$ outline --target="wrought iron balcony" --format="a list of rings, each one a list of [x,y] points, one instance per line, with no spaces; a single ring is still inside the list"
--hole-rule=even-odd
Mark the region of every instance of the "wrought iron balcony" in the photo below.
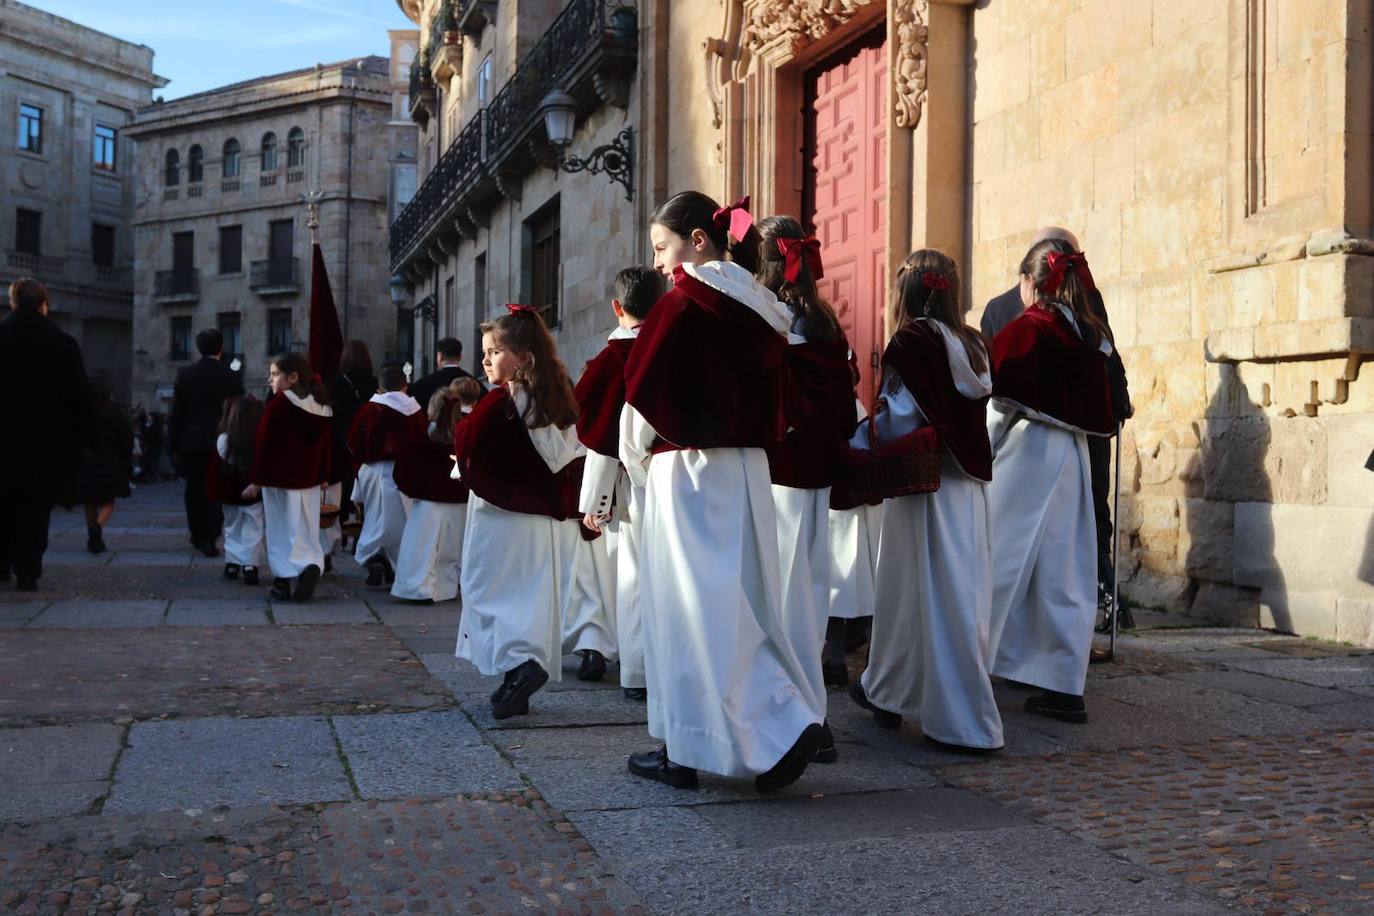
[[[301,285],[301,260],[299,258],[254,260],[250,264],[249,288],[262,296],[287,295],[299,293]]]
[[[191,302],[199,300],[199,271],[194,269],[173,269],[175,270],[155,271],[153,300],[160,303]]]
[[[555,88],[572,95],[580,119],[604,103],[626,108],[637,55],[638,30],[635,8],[602,0],[571,0],[519,65],[515,73],[480,114],[468,122],[391,227],[390,250],[393,270],[405,269],[438,242],[475,232],[494,196],[518,197],[522,177],[538,165],[552,165],[553,156],[543,135],[541,102]],[[426,63],[412,67],[412,114],[429,71]],[[459,26],[463,24],[478,0],[459,5]]]
[[[436,90],[430,70],[430,63],[427,49],[412,62],[410,73],[409,98],[409,111],[412,119],[423,128],[427,126],[429,118],[436,112],[437,104]]]

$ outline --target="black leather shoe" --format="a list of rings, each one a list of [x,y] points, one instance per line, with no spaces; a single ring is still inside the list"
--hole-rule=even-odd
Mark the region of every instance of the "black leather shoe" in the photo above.
[[[98,554],[106,551],[106,546],[103,540],[103,533],[100,525],[92,525],[88,527],[88,538],[87,547],[89,552],[93,554]]]
[[[835,686],[842,687],[846,686],[850,683],[847,666],[843,664],[823,664],[823,683],[827,686]]]
[[[366,586],[373,588],[379,588],[384,585],[385,571],[383,564],[374,558],[367,563],[367,569]]]
[[[218,557],[220,552],[215,542],[211,541],[203,544],[198,548],[204,556],[211,558]]]
[[[777,791],[795,782],[801,777],[823,743],[825,734],[824,726],[820,724],[813,724],[806,727],[793,745],[771,769],[755,777],[755,790],[761,793]]]
[[[36,592],[38,589],[38,578],[25,576],[21,575],[17,577],[16,586],[16,590],[20,592]]]
[[[541,688],[549,680],[549,675],[538,663],[530,659],[508,673],[508,682],[504,684],[492,698],[493,717],[499,720],[522,714],[528,713],[528,701],[531,695]]]
[[[669,759],[666,746],[655,751],[642,752],[630,755],[627,765],[630,772],[636,776],[661,782],[676,788],[687,789],[698,789],[698,774],[696,769],[675,764]]]
[[[242,569],[242,580],[245,585],[256,586],[259,584],[259,572],[257,566],[244,566]]]
[[[297,577],[293,596],[293,600],[300,602],[306,601],[312,596],[321,574],[320,567],[310,563]]]
[[[582,661],[577,676],[578,680],[583,681],[599,682],[605,674],[607,665],[606,657],[597,650],[585,650],[582,655]]]
[[[878,708],[869,701],[860,681],[854,681],[849,688],[849,694],[856,704],[869,711],[873,714],[876,723],[883,728],[893,730],[900,728],[902,720],[900,715]]]
[[[623,691],[624,696],[630,700],[645,702],[647,701],[647,688],[643,688],[625,687]]]
[[[1042,715],[1075,724],[1085,724],[1088,720],[1085,705],[1082,697],[1051,691],[1045,691],[1027,698],[1024,707],[1028,713]]]
[[[331,555],[326,554],[324,558],[324,563],[323,572],[326,574],[332,573],[334,569]]]
[[[812,762],[823,764],[829,764],[837,762],[838,754],[833,734],[827,722],[823,722],[821,727],[824,731],[822,741],[815,754]]]
[[[274,578],[270,593],[270,597],[275,600],[284,601],[290,601],[292,596],[290,580],[285,578]]]
[[[224,568],[223,577],[226,579],[238,579],[241,570],[241,566],[239,564],[227,563]]]

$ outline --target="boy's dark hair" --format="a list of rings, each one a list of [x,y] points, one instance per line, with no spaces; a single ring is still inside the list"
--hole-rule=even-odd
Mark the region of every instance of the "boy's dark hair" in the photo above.
[[[437,341],[436,346],[436,350],[439,355],[448,360],[460,360],[463,352],[463,346],[461,340],[453,337],[445,337]]]
[[[620,270],[614,280],[614,296],[619,302],[623,310],[636,319],[643,320],[647,318],[652,307],[664,293],[664,279],[658,272],[647,266],[637,265]]]
[[[38,311],[44,303],[50,301],[47,289],[41,282],[31,277],[21,277],[12,282],[9,287],[9,298],[11,310],[20,311]]]
[[[389,366],[382,369],[379,379],[379,388],[384,392],[401,391],[407,386],[407,382],[404,371],[401,367]]]
[[[196,336],[196,346],[198,351],[202,356],[211,357],[218,355],[223,351],[223,337],[219,330],[212,328],[200,331]]]

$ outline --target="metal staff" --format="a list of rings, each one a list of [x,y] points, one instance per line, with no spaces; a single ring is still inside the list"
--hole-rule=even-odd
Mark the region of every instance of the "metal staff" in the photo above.
[[[1121,485],[1120,475],[1122,446],[1121,441],[1123,422],[1118,420],[1115,444],[1115,464],[1113,469],[1114,485],[1114,492],[1112,513],[1113,527],[1112,552],[1113,573],[1112,594],[1112,616],[1109,645],[1109,655],[1114,659],[1120,617],[1119,576],[1120,499]]]

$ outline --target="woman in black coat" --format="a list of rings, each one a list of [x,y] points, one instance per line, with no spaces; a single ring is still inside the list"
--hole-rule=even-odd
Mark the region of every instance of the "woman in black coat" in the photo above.
[[[88,527],[88,551],[97,554],[104,551],[103,531],[114,511],[114,500],[130,496],[129,482],[132,472],[133,432],[130,418],[125,410],[111,401],[108,387],[102,379],[91,381],[91,428],[86,447],[83,451],[76,481],[76,502],[83,504]]]
[[[354,482],[353,464],[347,448],[347,435],[359,408],[378,392],[378,385],[367,345],[358,339],[346,342],[341,354],[339,373],[329,380],[330,405],[333,410],[333,449],[331,478],[341,483],[340,523],[348,518],[352,510],[351,494]]]

